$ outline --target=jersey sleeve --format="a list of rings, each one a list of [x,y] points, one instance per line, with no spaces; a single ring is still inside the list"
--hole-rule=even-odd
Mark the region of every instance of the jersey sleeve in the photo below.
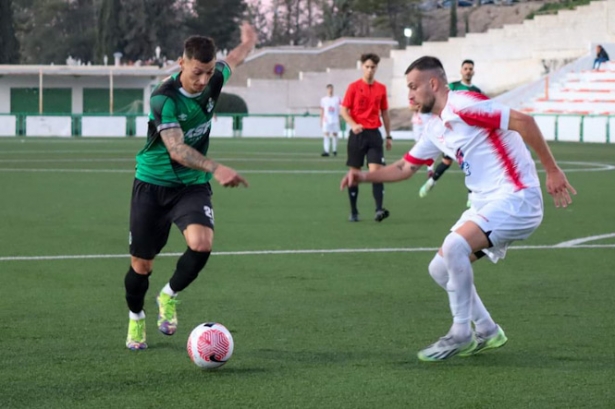
[[[380,106],[380,110],[383,111],[388,110],[389,106],[388,105],[387,91],[386,86],[383,86],[383,95]]]
[[[151,116],[158,132],[166,129],[175,128],[181,128],[177,116],[175,102],[170,97],[163,95],[155,95],[150,100],[151,111],[152,115]]]
[[[490,129],[499,129],[508,130],[511,109],[509,107],[483,96],[477,93],[467,93],[466,99],[475,99],[471,103],[456,111],[457,115],[465,122],[470,125]]]
[[[348,88],[345,94],[343,101],[341,105],[347,109],[351,109],[353,105],[353,102],[355,94],[355,88],[352,83]]]
[[[404,161],[417,165],[425,165],[429,166],[434,163],[434,159],[438,157],[441,152],[433,143],[430,139],[426,137],[422,137],[412,148],[409,152],[404,155]]]
[[[223,85],[225,85],[228,81],[231,76],[232,72],[230,67],[226,61],[220,60],[221,61],[217,61],[215,66],[215,70],[221,72],[223,76]]]

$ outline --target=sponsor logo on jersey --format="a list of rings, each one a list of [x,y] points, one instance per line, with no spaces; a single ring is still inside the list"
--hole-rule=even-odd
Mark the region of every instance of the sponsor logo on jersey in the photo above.
[[[462,150],[458,149],[456,152],[456,159],[461,169],[465,174],[465,176],[469,176],[471,175],[469,163],[464,159],[464,154]]]
[[[183,121],[182,122],[187,120],[188,116],[187,115],[182,113],[183,114],[179,114],[178,117],[179,121]]]
[[[210,113],[214,108],[214,104],[215,106],[214,100],[210,97],[208,100],[206,107],[207,112]]]
[[[206,133],[209,129],[211,125],[211,118],[210,120],[206,122],[195,128],[193,128],[187,131],[184,136],[184,141],[187,142],[193,141],[199,138]]]

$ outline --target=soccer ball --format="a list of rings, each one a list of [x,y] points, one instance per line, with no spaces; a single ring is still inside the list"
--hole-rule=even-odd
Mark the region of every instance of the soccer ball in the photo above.
[[[187,346],[187,351],[190,358],[196,365],[202,368],[209,369],[217,368],[225,364],[231,358],[234,347],[234,342],[231,334],[226,327],[218,323],[203,323],[193,329],[188,339]]]

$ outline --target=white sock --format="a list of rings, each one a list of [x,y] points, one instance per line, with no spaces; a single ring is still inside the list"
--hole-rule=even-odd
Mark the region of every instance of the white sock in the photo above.
[[[336,135],[334,135],[332,139],[332,144],[333,152],[337,152],[337,148],[338,136]]]
[[[168,282],[162,290],[162,292],[172,297],[178,296],[177,295],[178,293],[173,291],[171,288],[169,283]]]
[[[476,331],[481,334],[492,334],[496,328],[496,324],[485,307],[476,290],[476,288],[473,284],[472,288],[471,321],[474,322]],[[441,287],[446,290],[449,279],[449,277],[445,262],[443,257],[436,253],[429,266],[429,273],[437,284]]]
[[[497,325],[492,318],[479,297],[475,286],[473,286],[472,291],[472,320],[474,323],[476,332],[483,335],[491,335],[495,330]]]
[[[496,328],[496,324],[485,307],[476,290],[476,286],[472,286],[471,322],[474,322],[476,331],[481,334],[492,334]],[[445,262],[443,257],[436,253],[429,266],[429,273],[437,284],[441,287],[446,290],[449,279],[449,277]]]
[[[328,136],[325,136],[323,140],[323,142],[324,152],[329,153],[330,149],[330,140]]]
[[[134,320],[140,320],[145,318],[145,315],[143,310],[139,313],[138,314],[131,311],[129,311],[129,319]]]
[[[452,232],[445,239],[442,247],[443,257],[448,270],[449,278],[447,285],[447,289],[450,307],[453,317],[453,325],[450,332],[455,338],[464,339],[471,335],[472,300],[473,276],[473,272],[470,260],[471,248],[467,241],[459,234]]]

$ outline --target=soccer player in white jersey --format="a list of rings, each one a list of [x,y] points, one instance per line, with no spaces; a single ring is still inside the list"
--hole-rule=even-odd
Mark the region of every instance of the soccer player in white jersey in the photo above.
[[[456,159],[465,174],[465,184],[473,193],[471,208],[465,211],[446,237],[441,247],[429,265],[429,272],[438,285],[447,291],[454,323],[447,334],[418,353],[418,358],[423,361],[442,361],[455,355],[469,356],[479,352],[503,346],[508,340],[503,330],[492,318],[476,292],[471,263],[485,255],[493,262],[504,257],[508,246],[514,241],[528,238],[541,223],[543,216],[543,204],[539,180],[534,162],[525,144],[532,148],[539,158],[546,172],[546,189],[553,196],[556,207],[567,207],[571,202],[570,194],[577,194],[558,165],[533,118],[475,93],[450,92],[441,62],[436,57],[422,57],[412,63],[405,72],[410,103],[417,106],[421,113],[432,113],[422,137],[402,159],[393,164],[370,173],[351,171],[341,180],[341,189],[364,182],[369,183],[395,182],[410,178],[422,165],[431,163],[442,152]]]
[[[321,156],[325,157],[330,156],[330,149],[332,144],[332,152],[335,157],[337,154],[338,133],[340,132],[340,109],[341,101],[340,97],[333,94],[333,85],[329,83],[326,87],[327,91],[327,96],[323,97],[320,104],[321,112],[320,118],[322,129],[324,134],[323,145],[324,149]]]

